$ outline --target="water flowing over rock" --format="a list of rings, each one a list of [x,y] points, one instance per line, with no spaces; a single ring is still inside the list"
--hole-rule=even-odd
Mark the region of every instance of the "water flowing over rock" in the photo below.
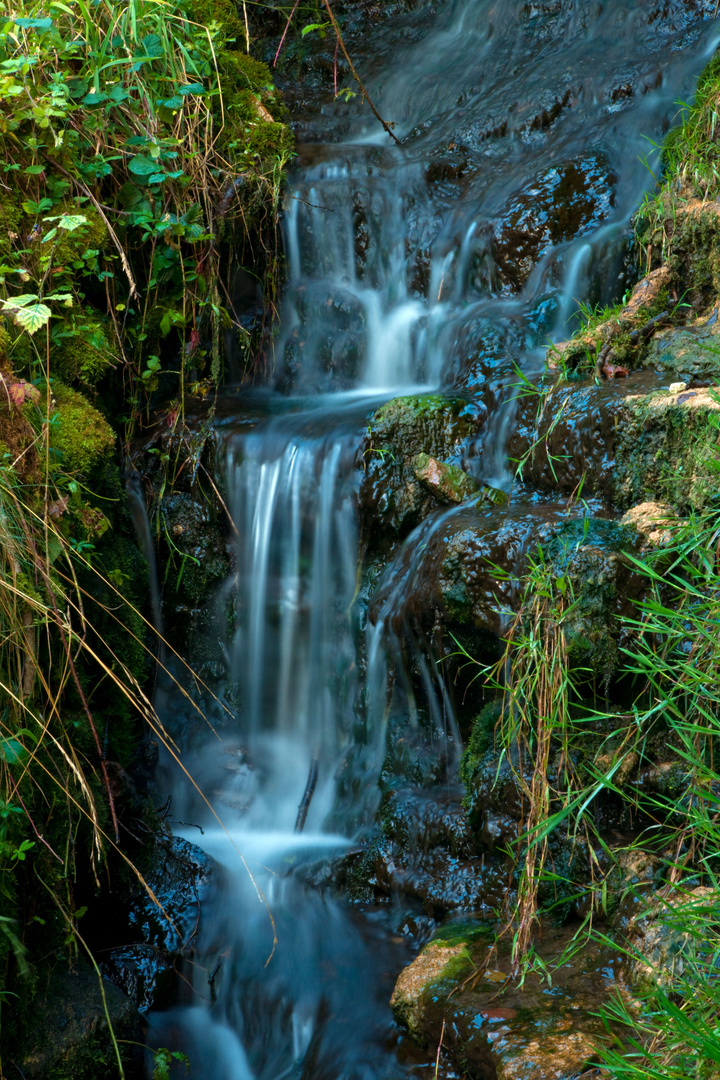
[[[553,988],[511,986],[506,945],[487,967],[492,915],[518,887],[505,848],[517,839],[524,811],[518,777],[499,771],[494,735],[499,704],[486,698],[475,668],[498,660],[509,619],[522,601],[518,582],[541,545],[553,574],[578,596],[567,640],[598,686],[608,686],[622,642],[615,617],[640,590],[628,558],[647,533],[645,512],[619,525],[619,512],[655,499],[685,510],[706,498],[712,470],[696,458],[698,438],[714,425],[718,408],[706,388],[672,388],[667,368],[604,384],[539,380],[548,341],[566,341],[580,298],[592,304],[625,291],[628,222],[651,179],[636,155],[639,133],[660,139],[681,95],[689,94],[711,41],[712,2],[656,4],[459,0],[446,4],[356,5],[348,14],[350,45],[378,108],[394,125],[394,145],[361,101],[334,94],[332,35],[308,37],[313,97],[297,117],[298,155],[284,209],[287,279],[270,386],[228,389],[214,411],[217,462],[211,513],[198,500],[200,469],[162,513],[185,564],[197,558],[221,582],[201,619],[177,580],[175,615],[201,631],[205,681],[183,693],[158,680],[162,720],[181,751],[182,777],[170,753],[161,760],[158,784],[172,795],[174,826],[222,867],[204,903],[191,961],[179,958],[174,998],[149,1015],[149,1042],[187,1051],[193,1079],[272,1080],[281,1076],[370,1080],[462,1075],[480,1080],[567,1080],[590,1064],[601,1025],[591,1016],[615,982],[614,956],[595,955],[573,962]],[[553,855],[584,874],[591,852],[554,839]],[[549,927],[538,955],[549,960],[567,944],[567,930]],[[561,916],[584,917],[585,895],[558,899]],[[641,784],[632,761],[617,783]],[[602,812],[609,828],[624,825],[611,805]],[[417,958],[442,919],[450,922]],[[217,534],[227,514],[229,543]]]

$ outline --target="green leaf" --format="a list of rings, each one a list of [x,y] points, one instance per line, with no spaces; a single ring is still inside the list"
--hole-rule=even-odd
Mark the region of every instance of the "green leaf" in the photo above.
[[[28,334],[33,335],[37,330],[46,325],[52,314],[50,309],[44,303],[30,303],[30,299],[34,301],[36,297],[18,297],[11,300],[0,300],[10,311],[14,322],[26,330]]]
[[[24,211],[29,214],[33,214],[37,215],[53,207],[52,199],[44,198],[37,203],[31,200],[26,200],[21,204]]]
[[[201,95],[206,93],[204,86],[200,83],[195,82],[195,83],[186,84],[180,87],[179,88],[179,94],[186,96],[192,94]]]
[[[28,751],[16,738],[4,737],[0,739],[0,758],[10,765],[20,764],[28,755]]]
[[[166,174],[159,172],[155,172],[148,177],[149,184],[155,184],[163,182],[166,178]]]
[[[109,96],[103,92],[89,92],[82,100],[82,104],[87,105],[96,105],[107,101]]]
[[[301,33],[301,37],[305,37],[309,33],[313,31],[318,30],[322,31],[331,25],[328,21],[323,23],[313,23],[306,26],[302,29]]]
[[[120,103],[128,99],[130,96],[129,92],[119,85],[115,85],[110,91],[108,96],[114,103]]]
[[[177,110],[181,108],[184,102],[183,97],[179,95],[176,95],[168,99],[163,100],[159,102],[161,106],[171,110]]]
[[[44,217],[43,221],[52,222],[57,221],[58,227],[70,231],[74,231],[83,225],[87,224],[88,220],[85,215],[75,215],[61,214],[63,215]]]
[[[33,28],[38,29],[49,29],[52,27],[53,23],[52,19],[48,18],[41,19],[25,18],[15,18],[13,21],[15,25],[25,29]]]
[[[156,34],[151,34],[143,38],[141,43],[143,47],[144,51],[147,56],[155,58],[163,56],[165,51],[161,38]]]
[[[143,177],[150,176],[157,172],[157,163],[150,158],[142,154],[138,154],[129,161],[128,165],[128,169],[132,174]]]
[[[45,165],[33,165],[25,168],[24,173],[28,175],[38,175],[42,174],[45,170]]]

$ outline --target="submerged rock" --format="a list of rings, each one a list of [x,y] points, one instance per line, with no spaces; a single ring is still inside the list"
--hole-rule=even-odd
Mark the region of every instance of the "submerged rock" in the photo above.
[[[492,954],[494,924],[475,921],[444,926],[407,969],[400,974],[391,1001],[394,1014],[416,1041],[434,1051],[440,1044],[450,1060],[470,1080],[573,1080],[596,1060],[597,1046],[610,1037],[597,1012],[616,988],[614,969],[619,966],[619,956],[594,944],[585,947],[553,971],[553,983],[544,985],[534,973],[526,976],[523,986],[511,973],[508,941],[501,939],[496,953]],[[544,963],[559,959],[572,933],[545,928],[535,948]]]

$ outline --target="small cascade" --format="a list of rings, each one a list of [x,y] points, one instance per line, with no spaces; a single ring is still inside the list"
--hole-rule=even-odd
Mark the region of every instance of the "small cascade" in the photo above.
[[[172,788],[175,819],[200,826],[187,834],[220,864],[174,1009],[150,1017],[149,1044],[186,1050],[193,1080],[383,1080],[438,1076],[434,1063],[414,1058],[387,1008],[392,984],[414,948],[402,902],[350,906],[324,890],[328,864],[351,852],[378,812],[383,761],[395,719],[430,732],[452,773],[463,748],[434,630],[417,617],[436,541],[470,518],[484,537],[499,533],[504,511],[473,504],[435,511],[391,551],[374,593],[362,571],[356,503],[363,442],[371,414],[391,397],[447,389],[475,397],[489,413],[478,468],[485,483],[511,490],[506,451],[518,376],[540,372],[547,342],[565,337],[578,302],[609,300],[621,269],[628,219],[652,179],[639,159],[641,133],[660,138],[678,97],[688,94],[713,36],[706,26],[686,36],[674,4],[658,22],[652,3],[554,4],[453,0],[379,22],[371,41],[357,44],[370,89],[383,114],[397,121],[402,147],[392,146],[359,106],[329,101],[313,117],[288,194],[284,221],[289,277],[276,349],[275,383],[246,424],[226,428],[225,482],[234,528],[235,566],[218,602],[230,609],[231,630],[217,652],[227,671],[220,692],[234,716],[213,734],[203,727],[183,743],[183,764],[218,812],[222,829],[194,788],[182,778]],[[506,546],[520,555],[537,536],[535,506],[509,508]],[[142,543],[149,537],[140,491],[128,485]],[[172,694],[162,720],[173,730]]]
[[[239,681],[248,736],[252,738],[264,729],[300,738],[325,753],[336,751],[341,730],[347,730],[347,711],[353,696],[354,645],[351,637],[349,613],[357,583],[357,532],[352,495],[348,482],[357,447],[357,437],[313,439],[289,437],[285,447],[277,446],[264,434],[230,443],[227,465],[237,537],[237,629],[232,649],[232,669]],[[344,687],[341,702],[334,688],[340,684]]]

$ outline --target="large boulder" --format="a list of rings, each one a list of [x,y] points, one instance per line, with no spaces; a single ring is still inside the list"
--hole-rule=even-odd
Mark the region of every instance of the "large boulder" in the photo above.
[[[141,1019],[134,1002],[119,989],[93,971],[88,964],[81,963],[71,971],[66,960],[60,959],[40,986],[32,1004],[35,1021],[29,1026],[18,1062],[18,1073],[30,1080],[108,1080],[118,1076],[118,1064],[113,1036],[121,1050],[125,1068],[132,1067],[132,1075],[141,1075],[142,1051],[138,1045],[143,1043]]]
[[[711,388],[664,382],[649,373],[638,373],[621,380],[599,383],[560,382],[521,400],[507,448],[510,457],[522,462],[522,478],[542,489],[599,496],[623,510],[646,501],[662,501],[679,510],[704,507],[717,487],[718,432],[720,428],[720,400]]]

